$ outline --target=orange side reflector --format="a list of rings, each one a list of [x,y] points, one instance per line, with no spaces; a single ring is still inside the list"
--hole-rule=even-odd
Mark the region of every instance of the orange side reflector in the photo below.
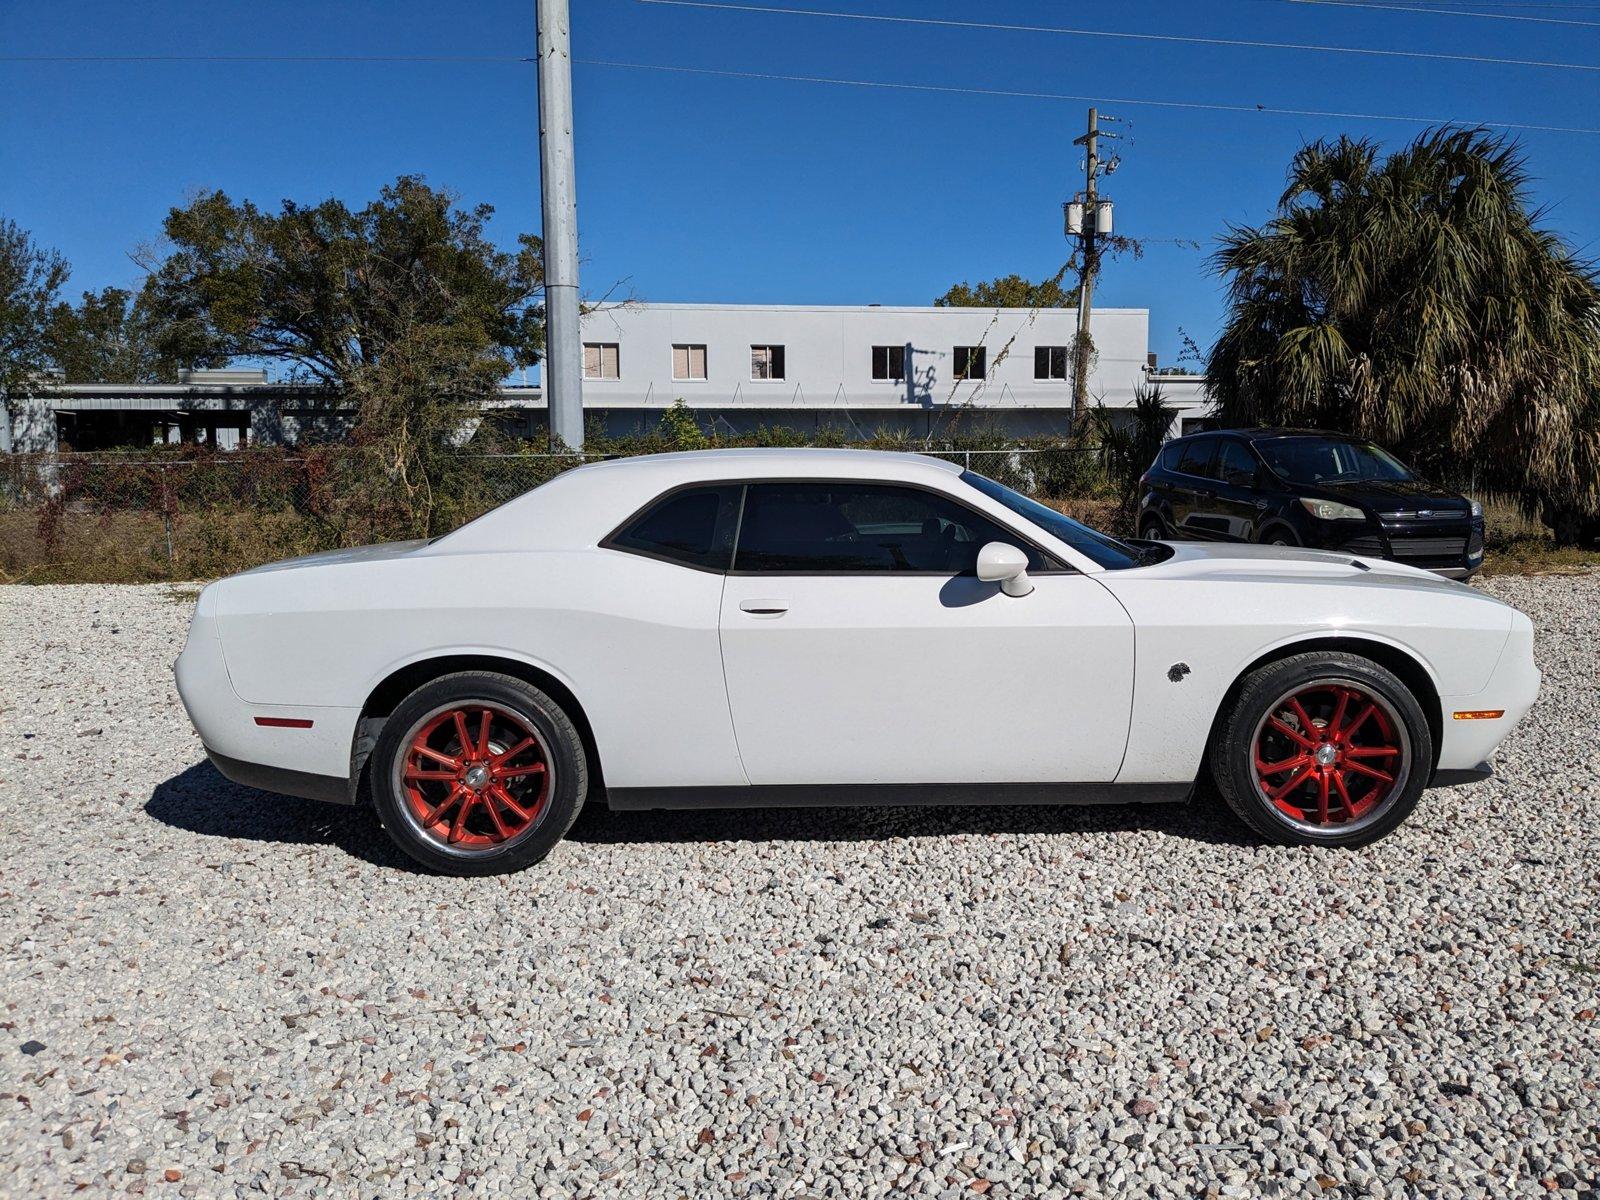
[[[303,729],[313,727],[312,719],[258,716],[254,718],[256,725],[266,727]]]
[[[1476,710],[1474,711],[1455,711],[1452,717],[1456,720],[1474,720],[1497,719],[1504,716],[1504,710]]]

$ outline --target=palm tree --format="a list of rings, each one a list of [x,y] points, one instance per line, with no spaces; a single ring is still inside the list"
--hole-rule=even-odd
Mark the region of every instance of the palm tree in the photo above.
[[[1374,142],[1347,138],[1304,146],[1294,158],[1276,217],[1263,226],[1230,228],[1213,262],[1228,284],[1232,313],[1207,362],[1207,378],[1220,416],[1232,425],[1308,425],[1359,434],[1387,444],[1440,478],[1458,480],[1516,497],[1525,508],[1600,513],[1600,289],[1591,263],[1580,261],[1558,236],[1538,226],[1543,213],[1529,208],[1526,164],[1514,144],[1480,129],[1432,129],[1381,162]]]

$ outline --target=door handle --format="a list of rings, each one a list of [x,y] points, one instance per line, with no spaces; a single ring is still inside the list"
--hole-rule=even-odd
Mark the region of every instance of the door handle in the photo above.
[[[1216,494],[1214,490],[1208,489],[1197,489],[1196,494],[1199,498],[1210,499],[1214,498]]]
[[[749,599],[740,602],[739,607],[741,611],[753,616],[765,618],[773,618],[783,616],[789,610],[789,601],[780,599]]]

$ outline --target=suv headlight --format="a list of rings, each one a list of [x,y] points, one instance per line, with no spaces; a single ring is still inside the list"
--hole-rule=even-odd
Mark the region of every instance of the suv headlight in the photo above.
[[[1333,501],[1300,497],[1299,502],[1309,514],[1321,520],[1364,520],[1367,516],[1361,509]]]
[[[1475,519],[1482,518],[1484,513],[1482,503],[1476,500],[1471,500],[1471,516]]]

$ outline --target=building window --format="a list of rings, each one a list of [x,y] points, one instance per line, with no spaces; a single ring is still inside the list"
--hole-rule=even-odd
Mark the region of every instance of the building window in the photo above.
[[[986,378],[986,348],[982,346],[958,346],[954,348],[954,377],[959,380],[982,380]]]
[[[751,380],[773,380],[780,381],[786,379],[785,366],[785,348],[781,345],[751,345]]]
[[[1068,379],[1068,348],[1061,346],[1036,346],[1034,353],[1034,378],[1040,381]]]
[[[584,343],[584,379],[607,379],[614,380],[619,378],[619,345],[615,343]]]
[[[872,351],[872,379],[882,381],[902,381],[905,377],[905,348],[902,344],[894,346],[873,346]]]
[[[705,380],[707,376],[707,361],[706,346],[702,344],[673,344],[673,379],[678,380]]]

